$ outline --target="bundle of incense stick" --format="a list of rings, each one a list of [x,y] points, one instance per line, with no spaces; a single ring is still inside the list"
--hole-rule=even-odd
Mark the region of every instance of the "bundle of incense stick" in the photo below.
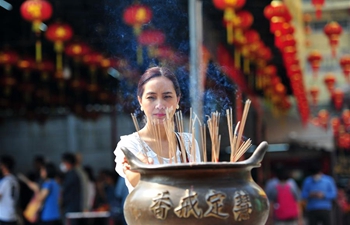
[[[178,135],[179,141],[179,146],[181,153],[183,163],[184,162],[186,162],[186,151],[184,142],[184,138],[183,134],[184,130],[183,119],[182,113],[183,112],[179,111],[175,113],[175,121],[179,136]]]
[[[162,155],[162,147],[161,136],[161,132],[160,127],[159,120],[152,120],[154,121],[150,121],[151,132],[155,142],[155,146],[153,150],[156,152],[158,160],[160,164],[163,164],[163,160],[161,156],[159,155]]]
[[[212,145],[212,162],[218,162],[219,160],[219,153],[220,149],[221,135],[219,135],[219,129],[220,113],[216,112],[214,114],[213,112],[207,121],[210,136]]]
[[[248,98],[248,100],[246,100],[241,121],[238,122],[235,128],[234,132],[233,133],[232,126],[232,109],[228,110],[227,111],[226,109],[229,134],[231,151],[230,160],[232,162],[236,162],[251,146],[251,140],[249,139],[243,142],[241,141],[245,124],[249,110],[249,109],[251,102]],[[238,129],[238,134],[237,132]]]
[[[166,133],[169,144],[169,163],[173,163],[172,162],[173,157],[176,164],[177,163],[176,150],[177,150],[176,137],[174,132],[175,130],[174,122],[174,118],[171,115],[173,110],[171,107],[170,109],[166,109],[166,117],[164,121],[164,125],[165,133]]]
[[[131,113],[131,116],[137,133],[138,133],[140,129],[139,126],[138,121],[135,114],[133,113]],[[146,149],[146,148],[143,141],[141,141],[142,148],[142,152],[144,156],[147,156]]]

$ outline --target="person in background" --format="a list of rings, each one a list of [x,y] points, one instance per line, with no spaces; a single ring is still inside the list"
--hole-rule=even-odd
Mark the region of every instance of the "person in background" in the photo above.
[[[88,190],[87,188],[88,196],[88,209],[90,212],[93,208],[96,194],[96,188],[95,179],[94,177],[92,168],[89,166],[84,166],[84,170],[86,173],[88,177]]]
[[[64,175],[62,182],[62,206],[64,215],[71,212],[82,212],[82,202],[81,197],[82,199],[81,183],[80,179],[75,169],[76,163],[76,156],[71,153],[63,153],[61,161],[60,168]],[[71,225],[77,224],[77,220],[70,220]]]
[[[120,212],[121,214],[119,218],[119,224],[123,225],[127,225],[124,215],[124,213],[123,209],[126,198],[128,195],[129,194],[128,189],[125,184],[125,181],[123,177],[119,176],[118,177],[118,178],[115,190],[115,195],[117,199],[118,202],[119,200],[120,208],[121,208]]]
[[[55,165],[51,163],[46,164],[41,166],[40,173],[41,178],[42,182],[41,185],[30,180],[23,175],[19,175],[19,178],[28,185],[28,186],[35,194],[37,203],[41,206],[39,225],[61,225],[60,202],[60,193],[61,189],[59,185],[56,180],[57,171]]]
[[[176,151],[174,159],[169,159],[169,143],[164,124],[168,110],[171,118],[175,115],[175,110],[179,108],[179,103],[181,95],[178,81],[174,73],[167,68],[163,67],[153,67],[146,70],[139,80],[137,92],[137,98],[141,108],[145,115],[147,120],[145,126],[138,131],[128,135],[122,136],[114,152],[117,172],[121,177],[126,178],[125,181],[130,193],[140,180],[140,174],[130,170],[130,166],[124,154],[121,149],[125,148],[129,150],[141,160],[146,163],[151,164],[159,164],[158,158],[166,164],[174,160],[180,162],[184,161],[184,157],[193,161],[200,161],[200,154],[198,144],[196,139],[194,145],[195,147],[196,157],[190,155],[190,146],[192,146],[192,134],[188,133],[182,133],[185,149],[182,149],[186,156],[182,156],[181,146],[177,145]],[[159,124],[160,137],[155,137],[152,131],[154,120]],[[162,152],[157,154],[157,144],[160,142],[162,146]],[[174,131],[173,135],[178,138]]]
[[[332,215],[332,210],[333,202],[337,195],[337,190],[334,179],[330,176],[326,175],[322,173],[321,163],[315,163],[311,165],[311,175],[305,178],[302,185],[302,198],[306,203],[306,213],[308,221],[308,225],[331,225]]]
[[[88,191],[89,181],[88,176],[82,166],[82,155],[79,153],[78,153],[74,156],[76,156],[76,162],[75,169],[79,178],[81,182],[81,187],[82,195],[81,199],[82,203],[81,202],[82,207],[82,211],[87,211],[89,210],[88,201]]]
[[[265,189],[265,191],[270,201],[270,213],[267,225],[268,224],[281,225],[299,225],[303,224],[303,216],[300,202],[301,200],[300,191],[294,180],[290,176],[288,169],[281,165],[277,166],[274,171],[276,176],[273,182],[270,182]]]
[[[15,163],[14,159],[10,156],[6,155],[0,156],[0,168],[2,180],[1,178],[0,183],[0,225],[17,225],[19,216],[17,210],[17,206],[19,195],[19,185],[18,181],[12,173]]]

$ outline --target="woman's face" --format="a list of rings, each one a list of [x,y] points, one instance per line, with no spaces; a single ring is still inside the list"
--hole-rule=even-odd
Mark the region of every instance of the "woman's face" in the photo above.
[[[165,77],[161,76],[159,77],[155,77],[151,79],[146,83],[144,85],[144,91],[142,97],[138,97],[139,102],[144,111],[145,115],[146,115],[147,119],[152,121],[156,119],[160,122],[166,118],[166,109],[172,109],[171,112],[172,112],[171,117],[175,112],[177,104],[178,105],[180,98],[176,94],[172,81]]]

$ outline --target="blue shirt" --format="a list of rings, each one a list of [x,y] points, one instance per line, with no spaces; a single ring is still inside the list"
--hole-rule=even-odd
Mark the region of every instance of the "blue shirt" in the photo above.
[[[336,198],[337,194],[337,189],[333,178],[330,176],[322,174],[320,178],[321,179],[316,180],[311,176],[307,177],[304,181],[302,187],[302,199],[303,199],[307,201],[306,210],[331,210],[332,208],[332,201]],[[323,193],[324,197],[322,198],[313,198],[309,197],[310,193],[312,193],[313,192],[319,192]]]
[[[44,202],[41,214],[41,220],[44,221],[48,221],[59,220],[61,216],[60,215],[60,207],[59,203],[60,191],[60,187],[58,183],[53,179],[49,179],[42,184],[42,189],[47,189],[49,193],[44,201]]]

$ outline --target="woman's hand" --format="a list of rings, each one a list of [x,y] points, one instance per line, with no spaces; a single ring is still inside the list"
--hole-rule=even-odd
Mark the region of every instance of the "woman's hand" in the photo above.
[[[140,178],[140,174],[136,172],[131,171],[131,167],[126,158],[125,156],[122,163],[123,169],[124,174],[125,172],[126,177],[129,181],[134,188],[138,182]],[[152,158],[150,158],[146,157],[143,153],[138,153],[136,156],[143,162],[147,164],[153,164],[154,162]]]

